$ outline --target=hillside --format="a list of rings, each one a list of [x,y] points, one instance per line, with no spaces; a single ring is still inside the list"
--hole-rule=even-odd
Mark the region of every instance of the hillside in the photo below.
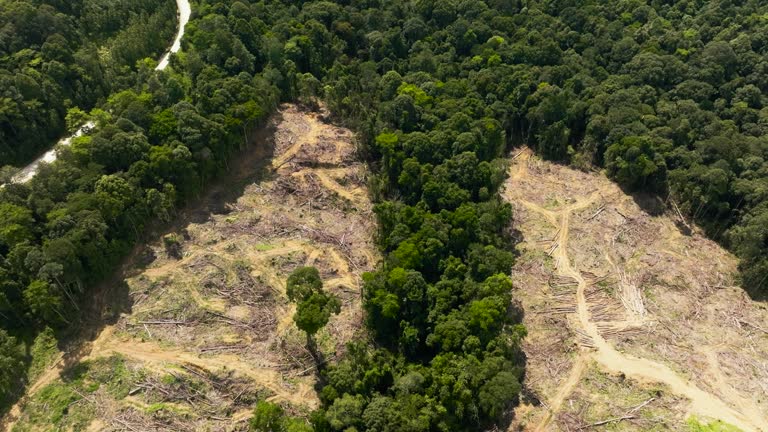
[[[515,296],[522,304],[529,335],[526,340],[528,401],[518,408],[515,424],[520,430],[576,430],[602,422],[612,430],[686,430],[688,416],[725,421],[746,431],[768,430],[768,367],[768,310],[764,304],[752,301],[735,282],[737,259],[697,231],[686,236],[684,223],[653,196],[629,196],[601,174],[583,172],[540,160],[525,149],[515,155],[503,196],[515,205],[515,229],[522,240],[518,247],[519,257],[514,268]]]
[[[234,165],[226,182],[212,188],[201,201],[179,213],[174,229],[135,252],[120,272],[119,282],[104,293],[103,323],[94,332],[95,339],[62,355],[30,388],[27,398],[13,411],[3,430],[26,431],[54,426],[70,430],[241,430],[256,400],[273,400],[304,416],[319,405],[315,390],[315,364],[304,346],[304,336],[292,322],[293,309],[285,297],[285,279],[293,268],[311,264],[320,270],[326,289],[342,298],[342,310],[318,336],[318,344],[327,361],[333,361],[361,325],[360,274],[373,268],[379,256],[372,244],[371,205],[363,189],[366,172],[362,164],[355,162],[351,131],[324,123],[320,114],[302,111],[288,104],[272,118],[261,142]]]

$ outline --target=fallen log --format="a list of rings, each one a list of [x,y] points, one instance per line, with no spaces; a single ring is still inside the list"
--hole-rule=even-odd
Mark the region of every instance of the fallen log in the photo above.
[[[606,206],[604,205],[600,207],[593,215],[586,219],[586,221],[589,221],[593,219],[603,212],[604,211]]]
[[[596,422],[589,425],[582,426],[578,428],[578,430],[582,430],[603,425],[610,423],[633,419],[636,417],[634,415],[625,415],[625,416],[614,418],[609,419]]]

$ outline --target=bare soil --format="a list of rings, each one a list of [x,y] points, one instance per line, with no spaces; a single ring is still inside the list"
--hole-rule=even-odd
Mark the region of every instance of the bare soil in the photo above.
[[[357,161],[352,132],[325,122],[323,113],[306,112],[293,105],[286,105],[271,119],[266,140],[235,163],[226,183],[214,187],[199,203],[178,215],[179,224],[150,243],[123,267],[121,281],[126,285],[131,306],[114,323],[105,327],[79,353],[75,363],[118,355],[155,379],[154,384],[143,384],[123,400],[102,395],[85,403],[98,403],[98,415],[88,430],[239,430],[250,415],[250,406],[221,386],[225,382],[236,382],[246,391],[255,391],[301,415],[317,407],[315,364],[305,345],[305,337],[292,322],[293,307],[284,295],[287,275],[298,266],[313,265],[320,270],[326,289],[342,298],[342,311],[317,335],[318,345],[326,360],[333,360],[362,326],[360,286],[362,273],[373,269],[380,258],[373,243],[374,219],[366,190],[366,167]],[[156,400],[151,391],[173,391],[155,382],[169,372],[182,379],[203,379],[221,394],[205,401],[220,408],[213,411],[201,410],[194,399],[178,400],[161,410],[147,408]],[[26,424],[25,403],[34,403],[35,395],[47,385],[58,381],[69,362],[59,361],[30,386],[27,396],[14,409],[3,430]]]
[[[685,420],[692,415],[705,419],[719,419],[747,431],[768,431],[768,311],[765,304],[752,301],[735,282],[737,259],[696,231],[687,236],[682,229],[691,225],[655,197],[627,195],[602,174],[582,172],[539,160],[527,148],[514,156],[504,195],[515,207],[515,227],[524,237],[513,275],[517,297],[522,302],[529,335],[524,347],[527,355],[526,400],[518,409],[511,430],[563,431],[590,428],[608,428],[612,430],[686,430]],[[595,373],[611,384],[593,386]],[[644,402],[631,395],[647,395]]]

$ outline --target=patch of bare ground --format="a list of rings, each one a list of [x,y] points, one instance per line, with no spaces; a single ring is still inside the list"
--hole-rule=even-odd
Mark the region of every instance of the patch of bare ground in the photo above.
[[[79,402],[91,406],[95,416],[88,426],[88,431],[176,431],[183,430],[246,431],[248,416],[238,415],[242,412],[250,412],[250,407],[259,399],[269,398],[269,391],[261,389],[255,381],[236,372],[233,368],[214,371],[191,363],[180,363],[176,360],[160,370],[147,367],[145,358],[121,356],[128,371],[126,379],[130,384],[123,393],[117,394],[101,388]]]
[[[287,275],[298,266],[311,265],[318,267],[328,290],[342,298],[342,310],[317,336],[319,349],[328,361],[340,353],[362,324],[360,285],[362,272],[373,270],[379,258],[373,242],[374,219],[365,189],[366,167],[356,159],[352,132],[327,123],[321,113],[306,112],[287,104],[272,118],[266,142],[257,144],[256,155],[266,155],[265,147],[275,151],[267,164],[247,155],[235,164],[226,183],[215,187],[201,202],[179,214],[179,225],[146,247],[141,264],[126,264],[122,275],[131,299],[130,312],[122,314],[115,324],[105,328],[85,349],[81,361],[118,355],[148,376],[123,399],[100,395],[98,418],[92,423],[89,430],[241,430],[257,395],[282,403],[290,412],[305,413],[319,405],[315,391],[315,364],[305,345],[305,338],[292,322],[293,308],[284,294]],[[44,386],[59,380],[62,368],[53,368],[30,388],[29,401]],[[26,421],[23,405],[16,409],[21,424]],[[185,387],[179,384],[191,380],[198,384]]]
[[[591,360],[586,366],[583,375],[578,384],[567,397],[560,410],[555,416],[554,422],[559,429],[572,431],[603,428],[610,430],[640,431],[644,432],[655,431],[687,431],[684,418],[686,400],[668,391],[667,386],[639,381],[619,375],[604,372]]]
[[[527,354],[526,397],[516,413],[512,429],[545,431],[602,428],[626,430],[654,430],[638,412],[624,415],[638,400],[630,395],[656,387],[665,400],[657,398],[642,409],[652,409],[663,430],[684,430],[688,415],[724,420],[746,431],[768,431],[768,310],[765,305],[751,300],[735,283],[737,259],[696,231],[687,236],[682,229],[691,225],[653,196],[628,196],[602,174],[587,173],[539,160],[527,148],[514,157],[503,196],[515,206],[515,228],[524,234],[519,247],[520,256],[513,271],[517,297],[522,303],[529,335],[523,346]],[[596,373],[605,385],[594,386]],[[609,408],[595,411],[601,405]]]

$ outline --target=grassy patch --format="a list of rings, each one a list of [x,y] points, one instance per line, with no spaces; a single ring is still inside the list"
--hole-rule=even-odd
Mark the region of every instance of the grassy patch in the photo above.
[[[560,204],[559,200],[553,197],[548,197],[545,201],[543,207],[550,210],[555,209],[560,206]]]
[[[94,407],[82,399],[88,396],[69,383],[56,382],[45,387],[27,404],[24,411],[25,415],[13,428],[13,432],[21,432],[41,430],[84,430],[95,416]]]
[[[716,420],[704,423],[699,419],[695,417],[690,417],[687,421],[688,427],[690,432],[743,432],[739,428],[719,420]]]
[[[665,398],[666,390],[663,386],[646,386],[628,379],[601,371],[595,364],[591,364],[581,383],[564,407],[574,418],[579,418],[578,422],[570,423],[571,431],[580,425],[591,424],[608,419],[621,418],[628,410],[654,399],[633,413],[636,418],[626,421],[620,421],[610,422],[603,426],[603,430],[624,430],[629,431],[658,432],[670,430],[671,423],[675,417],[673,409]],[[668,419],[663,422],[659,419]]]
[[[617,281],[610,278],[608,278],[599,281],[593,285],[601,291],[606,294],[612,296],[615,294],[617,286]]]
[[[94,394],[98,392],[105,392],[115,399],[123,399],[142,375],[129,371],[123,358],[117,355],[109,357],[80,363],[64,372],[61,381],[57,381],[45,387],[33,397],[25,407],[23,416],[14,428],[14,432],[45,430],[84,430],[96,416],[96,410]]]
[[[46,328],[35,338],[30,348],[31,361],[27,376],[28,376],[28,382],[34,382],[53,362],[59,353],[55,336],[52,329]]]
[[[523,248],[517,250],[521,252],[521,256],[517,260],[518,264],[530,262],[541,262],[544,267],[550,272],[555,270],[555,264],[553,258],[544,251],[533,247],[528,248]]]

